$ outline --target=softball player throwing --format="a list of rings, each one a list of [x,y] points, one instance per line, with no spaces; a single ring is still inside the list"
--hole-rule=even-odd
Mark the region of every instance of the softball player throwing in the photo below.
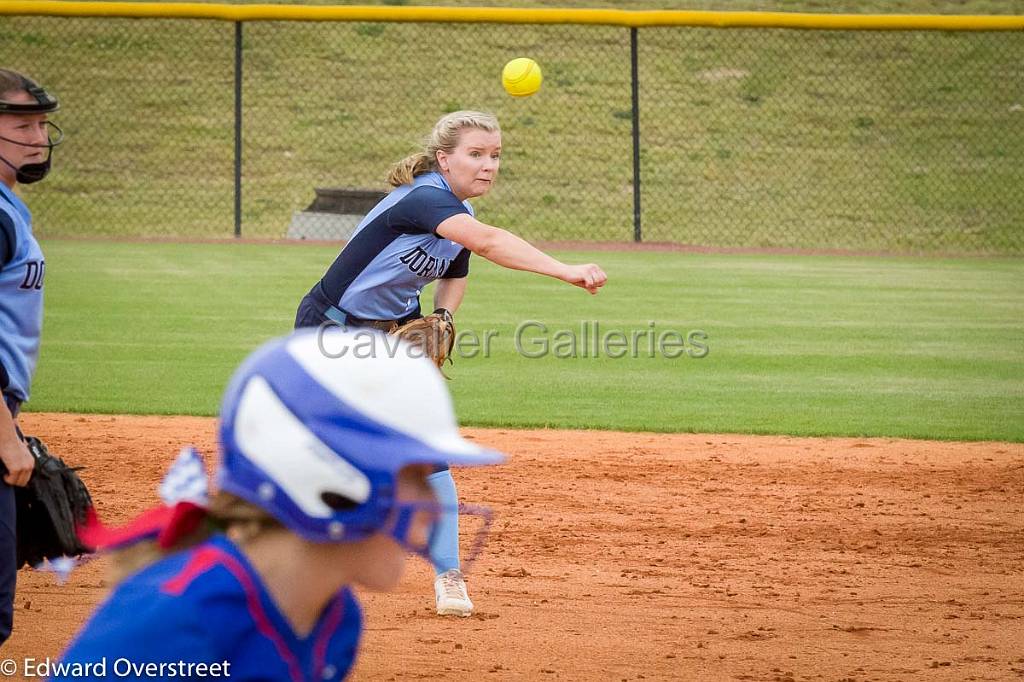
[[[425,478],[439,464],[473,465],[497,463],[502,457],[460,437],[444,380],[427,360],[407,354],[331,358],[322,354],[316,332],[303,331],[268,343],[249,357],[236,372],[223,398],[219,436],[221,455],[217,476],[219,490],[205,508],[187,500],[151,511],[123,529],[86,532],[87,540],[99,546],[121,546],[120,567],[130,574],[101,605],[61,659],[52,680],[102,679],[132,670],[163,671],[165,677],[229,677],[233,680],[337,680],[345,677],[353,664],[361,630],[361,615],[351,585],[386,591],[398,584],[409,549],[424,555],[440,509]],[[161,487],[188,490],[204,467],[195,463],[191,469],[177,465]],[[329,329],[332,347],[357,342],[354,334]]]
[[[393,166],[387,179],[394,188],[358,225],[352,237],[323,277],[299,303],[295,327],[315,327],[331,320],[343,326],[368,326],[387,330],[421,316],[420,295],[426,284],[438,280],[434,301],[435,313],[451,319],[461,303],[466,289],[471,252],[504,267],[547,275],[595,293],[606,283],[606,275],[597,264],[569,265],[556,260],[510,232],[478,221],[468,200],[488,193],[497,178],[501,153],[501,134],[498,122],[493,115],[471,111],[458,111],[442,117],[436,124],[423,149]],[[457,515],[445,513],[431,548],[435,571],[435,600],[438,614],[469,616],[473,608],[460,569]],[[429,478],[436,495],[447,508],[457,508],[457,492],[448,467],[442,467]]]
[[[15,424],[21,404],[29,398],[31,382],[37,361],[43,316],[43,285],[45,264],[42,251],[33,234],[31,214],[27,206],[13,191],[17,183],[28,184],[42,180],[49,171],[52,148],[62,140],[60,129],[48,121],[48,115],[59,109],[58,100],[23,74],[0,68],[0,389],[4,398],[0,410],[0,459],[7,470],[0,485],[0,645],[11,635],[17,556],[15,495],[11,486],[25,486],[31,477],[34,462]],[[56,139],[50,137],[51,127],[58,133]]]

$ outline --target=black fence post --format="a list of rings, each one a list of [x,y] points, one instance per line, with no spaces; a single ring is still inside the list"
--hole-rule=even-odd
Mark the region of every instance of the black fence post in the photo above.
[[[238,239],[241,235],[241,201],[242,145],[242,22],[235,22],[235,77],[234,88],[235,92],[234,133],[234,235]]]
[[[632,105],[632,134],[633,156],[633,188],[634,200],[633,212],[634,242],[642,242],[641,211],[641,170],[640,165],[639,96],[638,57],[638,30],[635,26],[630,28],[631,56],[631,83]]]

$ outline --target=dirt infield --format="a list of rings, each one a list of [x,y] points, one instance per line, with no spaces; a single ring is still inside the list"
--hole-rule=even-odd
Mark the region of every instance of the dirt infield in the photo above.
[[[417,561],[397,594],[365,595],[366,631],[355,679],[364,680],[651,680],[1011,680],[1024,678],[1024,444],[952,443],[879,439],[836,439],[467,429],[468,436],[510,453],[510,462],[501,469],[455,472],[463,499],[492,505],[498,515],[490,541],[468,582],[478,613],[464,621],[433,616],[429,568]],[[193,443],[212,455],[215,425],[212,419],[26,414],[21,426],[81,465],[105,520],[120,523],[156,501],[156,484],[181,445]],[[14,635],[0,658],[57,656],[106,590],[103,559],[82,566],[63,587],[47,572],[23,571],[19,576]]]

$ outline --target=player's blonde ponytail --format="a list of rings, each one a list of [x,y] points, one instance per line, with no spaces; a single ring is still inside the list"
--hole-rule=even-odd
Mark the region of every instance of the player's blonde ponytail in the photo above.
[[[202,543],[218,532],[225,532],[235,544],[243,545],[265,531],[272,529],[284,530],[284,526],[267,511],[229,493],[219,492],[210,499],[207,518],[193,533],[183,537],[172,547],[162,549],[155,540],[146,540],[132,544],[111,553],[110,580],[115,585],[135,573],[167,556]]]
[[[421,151],[410,155],[392,166],[388,173],[387,180],[392,187],[396,187],[413,182],[415,177],[436,169],[436,164],[426,153]]]
[[[476,129],[492,132],[501,133],[497,118],[491,114],[474,111],[457,111],[448,114],[439,119],[433,130],[424,143],[424,150],[411,154],[391,167],[388,173],[387,180],[391,186],[396,187],[411,183],[416,176],[438,170],[436,155],[438,151],[450,153],[457,147],[463,129]]]

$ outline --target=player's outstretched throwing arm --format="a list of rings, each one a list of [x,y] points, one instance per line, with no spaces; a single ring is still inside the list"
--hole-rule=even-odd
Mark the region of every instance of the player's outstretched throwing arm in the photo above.
[[[597,264],[569,265],[561,262],[533,246],[523,239],[501,228],[488,225],[467,214],[457,214],[447,219],[437,227],[437,234],[460,244],[476,254],[506,268],[528,271],[550,276],[582,288],[594,295],[607,282],[607,276]]]

